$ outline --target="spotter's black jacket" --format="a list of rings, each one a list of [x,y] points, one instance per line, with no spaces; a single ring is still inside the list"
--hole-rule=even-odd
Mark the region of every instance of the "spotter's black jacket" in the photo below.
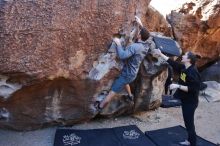
[[[174,94],[175,99],[176,98],[180,98],[182,103],[193,103],[198,104],[199,88],[200,90],[201,79],[200,75],[195,65],[192,65],[186,69],[184,65],[171,60],[172,59],[168,59],[167,63],[168,62],[173,68],[175,72],[176,70],[180,75],[178,82],[178,84],[189,87],[188,88],[188,92],[183,91],[179,89],[178,88]]]

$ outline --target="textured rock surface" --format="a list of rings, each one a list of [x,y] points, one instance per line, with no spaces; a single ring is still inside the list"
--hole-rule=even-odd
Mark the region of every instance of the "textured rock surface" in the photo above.
[[[182,8],[176,11],[172,11],[172,12],[168,18],[169,22],[171,23],[174,34],[174,36],[178,41],[182,47],[184,51],[184,52],[190,50],[196,53],[202,57],[203,58],[199,60],[198,65],[201,66],[209,62],[214,60],[219,57],[220,51],[220,1],[218,0],[202,0],[204,1],[191,0],[193,1],[182,6]]]
[[[216,81],[220,83],[220,61],[217,62],[211,66],[207,68],[201,72],[201,77],[203,81]]]
[[[160,106],[161,101],[161,97],[164,91],[164,85],[167,78],[167,68],[166,64],[155,62],[152,56],[150,55],[148,55],[144,61],[142,66],[140,70],[139,76],[136,80],[135,96],[136,98],[134,109],[136,111],[154,109]]]
[[[51,0],[45,1],[39,0],[37,1],[0,1],[0,107],[0,128],[9,128],[19,130],[29,130],[43,127],[55,124],[61,124],[66,125],[89,120],[98,115],[91,107],[93,97],[96,98],[103,98],[107,93],[113,81],[120,71],[120,63],[115,57],[114,51],[107,51],[107,47],[113,35],[118,33],[119,30],[127,36],[130,32],[135,14],[142,18],[146,16],[148,5],[150,1],[146,0],[135,1],[113,0],[96,0],[92,1],[88,0],[61,1],[55,0]],[[166,69],[159,67],[155,74],[145,77],[146,86],[140,90],[145,94],[135,97],[136,101],[140,97],[145,98],[153,102],[153,103],[159,99],[161,92],[156,89],[164,83],[166,75]],[[135,102],[135,106],[124,101],[123,94],[118,96],[119,100],[114,101],[100,114],[104,116],[114,116],[132,112],[139,109],[139,102]],[[133,84],[133,93],[137,90],[137,84]],[[149,109],[150,103],[142,104]],[[155,30],[159,30],[158,26],[155,22]],[[150,100],[149,97],[155,97]],[[151,23],[150,19],[147,23]]]
[[[200,92],[200,100],[211,102],[219,102],[220,100],[220,83],[219,83],[215,81],[205,81],[207,82],[203,82],[207,85],[207,88],[205,90],[201,91]]]
[[[148,5],[148,1],[141,1],[137,4],[136,1],[126,1],[122,0],[118,1],[91,1],[87,0],[65,1],[40,1],[29,1],[25,2],[19,1],[7,1],[1,3],[1,21],[0,25],[1,39],[1,63],[0,65],[1,71],[8,72],[21,72],[33,76],[34,74],[38,78],[48,78],[52,79],[57,77],[76,78],[85,78],[85,76],[91,67],[94,60],[98,57],[100,53],[104,52],[109,41],[113,34],[118,33],[119,28],[127,32],[129,31],[130,24],[134,17],[135,12],[140,15],[145,12]]]
[[[166,36],[171,36],[172,34],[172,30],[169,24],[166,20],[163,15],[162,15],[155,9],[151,6],[149,6],[148,10],[147,8],[146,16],[142,19],[144,24],[145,24],[150,31],[160,32],[162,33]]]

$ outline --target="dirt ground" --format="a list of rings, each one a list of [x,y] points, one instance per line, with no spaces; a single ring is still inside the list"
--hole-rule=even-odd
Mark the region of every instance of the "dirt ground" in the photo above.
[[[169,127],[179,125],[184,125],[182,119],[181,108],[168,108],[166,109],[162,108],[156,109],[158,110],[147,112],[137,113],[133,115],[128,116],[109,119],[98,119],[91,121],[88,123],[84,123],[72,126],[71,128],[78,129],[86,129],[103,128],[107,128],[128,125],[134,124],[138,126],[143,132],[146,131]],[[200,102],[198,109],[196,111],[195,120],[196,130],[198,135],[206,139],[215,143],[220,143],[220,102],[212,103]],[[0,146],[52,146],[55,134],[56,128],[58,127],[50,127],[52,128],[47,128],[39,130],[27,132],[19,132],[4,130],[0,130]]]

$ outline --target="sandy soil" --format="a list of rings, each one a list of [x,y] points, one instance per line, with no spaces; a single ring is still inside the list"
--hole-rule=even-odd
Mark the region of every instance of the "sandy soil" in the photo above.
[[[148,130],[152,130],[169,127],[179,125],[184,125],[182,119],[181,108],[170,108],[166,109],[160,108],[154,111],[138,113],[130,116],[114,118],[112,119],[97,119],[88,123],[85,123],[72,126],[71,128],[78,129],[84,129],[105,128],[114,127],[134,124],[138,126],[143,132]],[[215,143],[220,143],[220,102],[213,103],[201,102],[196,112],[195,118],[196,130],[198,135],[202,137]],[[5,130],[0,130],[0,146],[52,146],[55,134],[56,129],[57,127],[48,128],[34,131],[26,132],[17,132]]]

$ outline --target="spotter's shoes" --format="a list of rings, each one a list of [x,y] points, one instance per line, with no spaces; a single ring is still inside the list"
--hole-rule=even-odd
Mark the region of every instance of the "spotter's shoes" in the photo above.
[[[189,146],[190,146],[190,142],[187,140],[184,141],[179,143],[180,145]]]

